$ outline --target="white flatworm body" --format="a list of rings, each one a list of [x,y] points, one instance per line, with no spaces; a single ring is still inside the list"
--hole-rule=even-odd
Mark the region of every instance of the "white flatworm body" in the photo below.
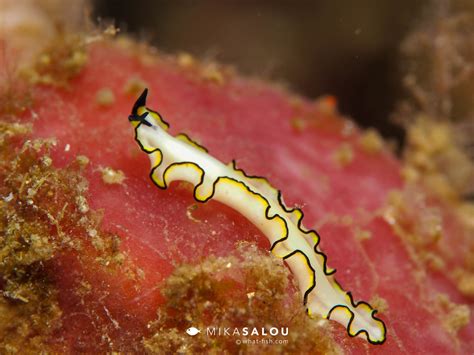
[[[384,322],[375,316],[376,312],[367,302],[354,303],[351,293],[344,291],[334,278],[335,271],[328,268],[326,264],[326,257],[318,248],[320,238],[315,230],[306,230],[302,225],[303,214],[300,209],[290,209],[285,206],[279,191],[272,187],[266,179],[247,175],[236,167],[235,161],[227,166],[207,153],[206,149],[194,142],[184,134],[173,136],[167,132],[169,126],[158,113],[146,107],[146,89],[135,104],[129,119],[135,128],[135,138],[141,149],[148,154],[152,167],[150,174],[151,179],[159,188],[166,189],[172,181],[186,181],[194,185],[194,198],[201,203],[212,199],[218,201],[238,211],[257,227],[270,240],[272,253],[285,260],[297,280],[309,316],[317,314],[325,318],[337,321],[345,326],[349,335],[365,337],[371,344],[382,344],[387,336]]]

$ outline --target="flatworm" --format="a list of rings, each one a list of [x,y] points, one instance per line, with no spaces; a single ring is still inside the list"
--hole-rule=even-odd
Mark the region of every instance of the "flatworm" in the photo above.
[[[333,276],[336,271],[328,268],[325,255],[318,248],[320,237],[316,231],[305,229],[302,224],[303,212],[298,208],[290,209],[284,204],[280,191],[272,187],[265,178],[247,175],[244,171],[237,168],[235,161],[228,166],[208,154],[207,150],[183,133],[174,137],[167,132],[169,125],[159,113],[146,107],[147,88],[134,104],[129,120],[135,128],[135,139],[140,147],[150,158],[152,167],[150,177],[154,184],[164,190],[173,181],[187,181],[194,185],[194,198],[199,202],[204,202],[214,199],[238,211],[257,227],[270,240],[272,253],[285,260],[296,278],[309,316],[318,315],[338,322],[345,326],[350,337],[363,336],[372,344],[382,344],[386,338],[386,327],[382,320],[374,315],[378,312],[367,303],[362,301],[355,303],[350,292],[345,292]]]

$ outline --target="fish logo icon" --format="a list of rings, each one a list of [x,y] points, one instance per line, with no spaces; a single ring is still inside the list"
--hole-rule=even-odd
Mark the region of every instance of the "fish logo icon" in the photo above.
[[[201,332],[200,330],[194,327],[189,327],[191,328],[186,329],[186,333],[191,336],[194,336]]]

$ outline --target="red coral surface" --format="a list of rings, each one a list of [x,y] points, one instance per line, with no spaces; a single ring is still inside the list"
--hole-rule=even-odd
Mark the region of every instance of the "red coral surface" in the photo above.
[[[135,46],[125,48],[107,42],[89,47],[87,63],[66,88],[38,85],[32,89],[33,105],[23,116],[23,121],[33,122],[33,137],[56,137],[57,143],[51,154],[55,167],[64,167],[79,155],[86,155],[90,161],[85,173],[90,185],[87,193],[90,209],[103,211],[102,229],[119,236],[122,241],[120,248],[134,264],[143,271],[143,278],[133,282],[122,273],[104,273],[79,263],[69,252],[52,259],[48,270],[59,292],[59,304],[62,310],[62,326],[53,337],[52,343],[65,342],[70,349],[94,349],[104,335],[96,330],[107,324],[107,337],[119,349],[146,334],[148,323],[156,318],[156,311],[163,300],[159,285],[181,262],[194,262],[212,254],[222,256],[232,253],[237,241],[251,241],[268,250],[269,244],[254,226],[237,213],[216,202],[201,204],[194,202],[190,188],[175,183],[166,191],[158,190],[148,178],[149,158],[137,148],[127,117],[140,88],[145,85],[149,88],[148,106],[159,111],[171,125],[172,133],[184,132],[209,149],[211,154],[224,162],[235,160],[248,174],[266,176],[273,185],[281,190],[288,206],[300,205],[305,213],[304,226],[318,230],[322,237],[321,248],[327,255],[329,266],[338,269],[336,277],[346,290],[351,290],[355,300],[384,300],[379,316],[387,325],[387,341],[382,346],[373,346],[359,338],[349,338],[343,326],[335,325],[334,335],[346,352],[445,354],[473,350],[474,328],[472,321],[458,333],[445,328],[443,321],[446,316],[436,304],[437,292],[444,292],[454,303],[470,303],[457,290],[447,274],[451,271],[446,268],[433,272],[417,264],[384,214],[390,190],[403,190],[400,162],[384,146],[372,153],[361,142],[361,132],[350,122],[339,115],[328,98],[313,103],[296,97],[283,90],[256,80],[243,79],[215,68],[216,73],[209,75],[200,65],[170,58],[151,56]],[[104,183],[102,168],[106,167],[124,172],[125,180],[117,185]],[[449,222],[443,229],[442,237],[445,241],[456,240],[457,223]],[[94,286],[86,298],[79,297],[76,291],[79,279]],[[102,104],[97,95],[102,89],[110,89],[114,95],[110,103]],[[86,309],[94,309],[96,317],[92,319]]]

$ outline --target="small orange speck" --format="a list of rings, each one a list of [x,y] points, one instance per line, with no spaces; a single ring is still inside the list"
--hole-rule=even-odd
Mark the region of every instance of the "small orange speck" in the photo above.
[[[126,94],[133,95],[137,95],[141,93],[148,85],[147,84],[144,80],[139,77],[134,76],[129,79],[125,84],[123,89]]]
[[[327,96],[323,96],[318,99],[317,98],[316,104],[320,111],[321,112],[326,114],[331,115],[335,114],[337,111],[337,100],[335,96],[329,95],[325,95]]]

